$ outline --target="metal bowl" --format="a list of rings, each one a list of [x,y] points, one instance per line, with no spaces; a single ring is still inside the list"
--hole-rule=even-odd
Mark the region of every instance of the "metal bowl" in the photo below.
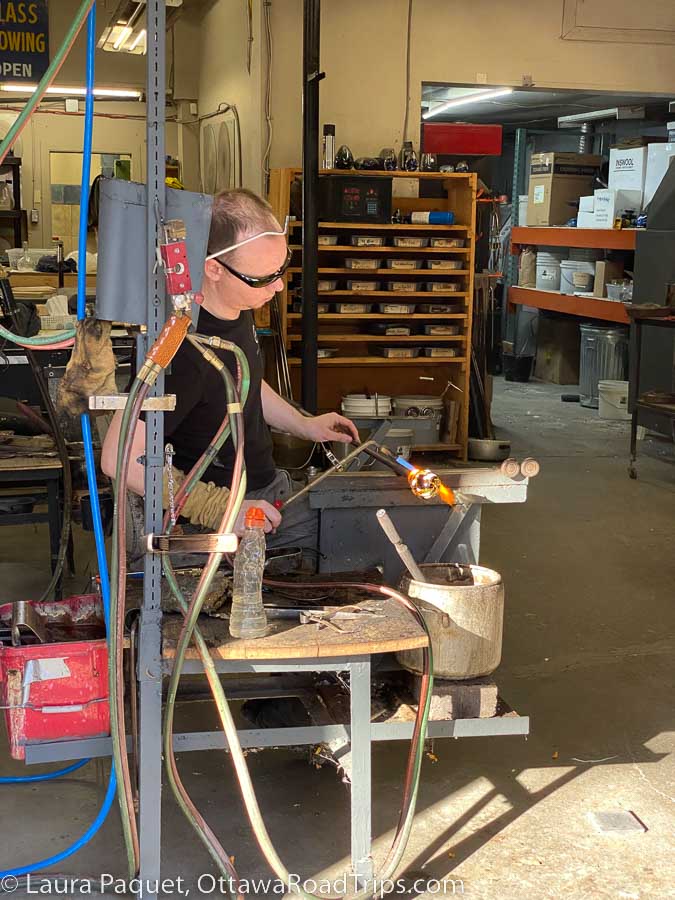
[[[510,442],[506,441],[483,439],[469,438],[468,443],[468,455],[470,459],[482,461],[501,461],[508,458],[511,452],[511,447]]]

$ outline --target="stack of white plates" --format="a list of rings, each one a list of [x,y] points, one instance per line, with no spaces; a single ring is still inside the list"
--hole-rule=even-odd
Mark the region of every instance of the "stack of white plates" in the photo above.
[[[374,394],[370,396],[363,394],[350,394],[343,397],[342,402],[342,411],[349,418],[358,417],[385,416],[391,415],[391,397],[386,395],[378,395]]]

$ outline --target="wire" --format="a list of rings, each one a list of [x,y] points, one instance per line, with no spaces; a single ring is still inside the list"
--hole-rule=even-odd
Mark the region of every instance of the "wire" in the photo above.
[[[0,777],[0,785],[31,783],[42,782],[59,778],[78,770],[90,762],[90,758],[86,758],[61,769],[52,772],[29,776],[14,776]]]
[[[406,63],[405,94],[405,110],[402,135],[402,144],[406,139],[409,118],[410,100],[411,68],[411,44],[412,22],[413,0],[408,0],[407,24],[406,35]]]
[[[263,172],[267,181],[265,188],[269,189],[270,159],[273,136],[272,112],[271,107],[272,85],[273,44],[270,14],[272,5],[271,0],[263,0],[263,10],[266,40],[265,46],[267,55],[266,64],[267,69],[265,87],[265,116],[267,131],[267,141],[263,157]]]

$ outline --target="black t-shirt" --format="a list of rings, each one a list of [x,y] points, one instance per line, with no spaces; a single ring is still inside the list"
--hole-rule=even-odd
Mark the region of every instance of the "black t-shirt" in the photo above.
[[[187,473],[211,442],[226,414],[226,396],[222,377],[188,341],[184,341],[172,363],[171,370],[165,381],[165,394],[176,394],[176,409],[164,415],[165,438],[175,447],[174,466]],[[275,473],[271,433],[264,420],[261,399],[261,384],[263,377],[263,363],[252,314],[249,310],[241,312],[237,320],[220,320],[201,308],[198,316],[197,333],[207,336],[216,336],[234,343],[244,351],[250,365],[250,390],[244,410],[245,454],[248,490],[264,488],[273,480]],[[207,470],[203,478],[216,484],[230,486],[234,457],[233,442],[228,439],[215,462]],[[232,353],[213,349],[236,378],[236,362]]]

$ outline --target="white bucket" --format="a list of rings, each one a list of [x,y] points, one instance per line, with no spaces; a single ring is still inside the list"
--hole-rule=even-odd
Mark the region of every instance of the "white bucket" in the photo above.
[[[590,261],[571,260],[563,260],[560,265],[560,291],[565,294],[573,294],[580,289],[575,286],[573,280],[574,272],[580,272],[587,273],[592,276],[594,281],[595,269],[595,264]],[[590,291],[594,287],[591,283]]]
[[[561,274],[561,259],[551,254],[550,253],[537,253],[536,266],[536,288],[540,290],[545,290],[558,291],[560,288]]]
[[[626,420],[631,418],[628,408],[628,381],[612,380],[601,380],[598,384],[599,407],[598,408],[600,418],[618,420]]]

